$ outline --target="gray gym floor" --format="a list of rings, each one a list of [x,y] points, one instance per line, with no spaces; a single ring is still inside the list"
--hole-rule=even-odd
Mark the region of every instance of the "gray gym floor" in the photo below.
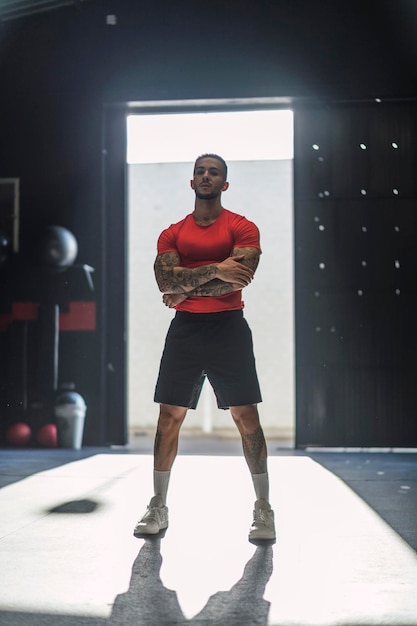
[[[345,451],[295,451],[275,440],[269,440],[271,500],[276,513],[278,538],[273,546],[255,546],[246,541],[253,507],[253,487],[237,439],[216,437],[183,437],[172,474],[169,493],[170,526],[163,538],[145,541],[133,538],[132,530],[152,494],[152,437],[144,435],[125,448],[85,448],[81,450],[0,450],[0,624],[7,626],[73,626],[78,625],[189,626],[417,626],[417,455],[413,452]]]

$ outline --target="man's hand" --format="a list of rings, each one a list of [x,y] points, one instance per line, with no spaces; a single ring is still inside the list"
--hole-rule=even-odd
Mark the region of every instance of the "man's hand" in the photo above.
[[[234,283],[242,288],[247,286],[252,280],[255,272],[247,266],[242,264],[241,262],[246,256],[242,254],[226,258],[225,260],[217,265],[216,277],[225,282],[230,283]]]
[[[188,296],[184,294],[164,294],[162,300],[163,298],[163,303],[169,308],[173,308],[178,304],[182,302],[187,299]]]

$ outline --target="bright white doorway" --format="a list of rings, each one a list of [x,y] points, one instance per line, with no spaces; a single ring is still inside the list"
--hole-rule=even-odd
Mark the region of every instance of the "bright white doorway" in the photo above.
[[[294,390],[293,199],[293,113],[289,110],[274,110],[148,114],[127,116],[128,212],[128,424],[130,435],[155,429],[158,410],[152,399],[166,332],[174,312],[164,307],[153,274],[157,238],[163,229],[181,219],[193,210],[194,197],[189,185],[195,160],[201,153],[212,152],[220,154],[228,162],[230,187],[222,196],[223,206],[254,221],[260,229],[263,255],[254,282],[244,291],[245,315],[252,329],[258,371],[263,397],[260,407],[261,420],[266,433],[293,441],[295,425]],[[211,387],[206,382],[196,411],[189,411],[183,429],[200,432],[224,432],[234,430],[229,411],[218,411]]]

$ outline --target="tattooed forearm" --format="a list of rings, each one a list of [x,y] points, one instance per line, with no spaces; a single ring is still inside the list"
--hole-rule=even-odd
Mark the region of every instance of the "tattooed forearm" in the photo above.
[[[230,256],[218,263],[213,263],[192,268],[188,268],[180,266],[180,255],[176,252],[169,252],[158,255],[155,261],[154,267],[155,275],[160,291],[165,294],[179,294],[209,296],[223,295],[235,291],[248,285],[251,281],[259,260],[260,250],[250,247],[234,248]],[[232,259],[238,255],[239,259]]]
[[[232,283],[228,283],[224,282],[219,279],[214,279],[209,282],[203,285],[201,285],[188,294],[191,296],[219,296],[226,295],[242,288]]]
[[[172,252],[163,254],[157,256],[154,266],[155,275],[159,289],[162,293],[183,294],[187,294],[201,285],[210,281],[215,277],[217,270],[217,264],[211,264],[194,268],[187,268],[179,266],[180,259],[177,253]]]
[[[216,274],[216,264],[198,267],[192,269],[188,268],[178,268],[171,278],[170,283],[174,293],[186,293],[191,291],[212,280]]]
[[[252,474],[264,474],[267,470],[267,451],[266,444],[262,428],[259,426],[252,434],[242,434],[242,443],[244,455],[247,463]]]
[[[216,278],[198,287],[188,294],[191,296],[220,296],[228,294],[243,288],[243,286],[230,282],[226,282]],[[243,248],[234,248],[231,253],[231,257],[240,255],[244,255],[244,259],[239,262],[255,271],[259,263],[260,253],[258,249],[251,247],[245,247]]]

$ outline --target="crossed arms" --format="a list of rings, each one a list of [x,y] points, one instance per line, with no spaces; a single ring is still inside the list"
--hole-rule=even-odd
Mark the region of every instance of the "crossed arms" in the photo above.
[[[251,282],[259,262],[260,252],[257,248],[251,247],[233,248],[230,256],[220,263],[205,265],[194,268],[186,268],[179,265],[180,258],[177,252],[169,252],[158,255],[155,261],[154,268],[156,280],[160,291],[164,294],[163,301],[170,308],[181,302],[190,296],[221,296],[244,288]]]

